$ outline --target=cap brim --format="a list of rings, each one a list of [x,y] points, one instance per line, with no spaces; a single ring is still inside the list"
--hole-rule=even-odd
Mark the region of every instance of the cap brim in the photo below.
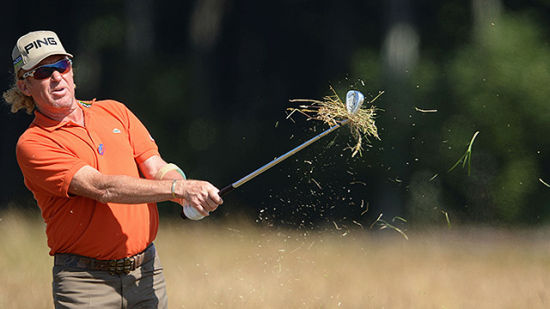
[[[59,53],[59,51],[52,51],[52,52],[44,54],[43,57],[40,58],[25,64],[19,69],[22,69],[28,71],[30,70],[37,65],[43,60],[48,57],[54,55],[63,55],[73,58],[73,55],[68,53]]]

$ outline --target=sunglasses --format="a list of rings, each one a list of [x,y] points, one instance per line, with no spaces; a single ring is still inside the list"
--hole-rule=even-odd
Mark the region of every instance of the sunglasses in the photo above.
[[[62,74],[67,73],[71,67],[72,63],[71,59],[63,59],[55,63],[41,66],[31,71],[27,72],[23,74],[21,80],[25,79],[29,77],[33,77],[34,79],[39,80],[45,79],[51,77],[51,76],[55,70]]]

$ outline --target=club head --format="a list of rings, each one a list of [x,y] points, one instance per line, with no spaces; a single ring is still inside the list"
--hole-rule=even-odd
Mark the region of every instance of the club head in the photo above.
[[[346,99],[346,108],[349,114],[353,115],[354,114],[359,110],[362,105],[364,101],[364,95],[360,92],[355,90],[351,90],[347,92]]]

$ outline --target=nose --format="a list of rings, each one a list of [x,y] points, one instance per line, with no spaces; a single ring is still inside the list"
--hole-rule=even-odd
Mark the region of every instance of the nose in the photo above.
[[[54,71],[51,76],[52,79],[57,82],[61,80],[62,79],[62,75],[59,71],[55,70]]]

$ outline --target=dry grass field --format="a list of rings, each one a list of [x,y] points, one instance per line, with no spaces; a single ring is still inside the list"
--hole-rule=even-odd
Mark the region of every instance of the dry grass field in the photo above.
[[[526,230],[504,230],[469,228],[437,229],[420,232],[408,232],[409,241],[391,229],[377,232],[358,229],[350,231],[345,235],[335,230],[305,232],[262,228],[242,222],[219,224],[204,220],[200,222],[164,222],[156,241],[164,268],[168,286],[170,308],[550,308],[550,229]],[[0,288],[0,308],[52,308],[50,291],[52,258],[48,256],[44,228],[39,219],[26,219],[12,213],[2,213],[0,217],[0,274],[2,281]]]

